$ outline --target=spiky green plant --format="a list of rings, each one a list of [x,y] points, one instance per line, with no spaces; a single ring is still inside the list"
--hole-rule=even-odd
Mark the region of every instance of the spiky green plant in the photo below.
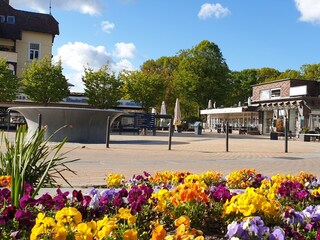
[[[4,150],[0,152],[0,175],[11,175],[11,193],[12,201],[15,206],[18,206],[19,200],[25,193],[24,184],[26,182],[32,185],[35,190],[32,196],[36,196],[42,187],[57,187],[58,185],[56,179],[61,178],[71,187],[71,185],[62,174],[62,173],[66,171],[77,174],[66,165],[69,163],[77,161],[80,159],[66,160],[66,152],[61,153],[61,150],[68,139],[64,139],[62,142],[54,144],[49,144],[49,141],[54,134],[45,139],[45,135],[46,129],[37,130],[31,137],[27,137],[27,128],[24,126],[18,128],[13,142],[10,142],[3,132],[1,139],[1,149]]]

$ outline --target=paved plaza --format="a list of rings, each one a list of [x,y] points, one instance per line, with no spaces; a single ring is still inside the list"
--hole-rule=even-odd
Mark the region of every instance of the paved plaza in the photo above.
[[[196,135],[192,132],[178,133],[173,133],[171,150],[168,150],[168,132],[161,132],[154,136],[150,133],[146,136],[142,135],[124,134],[120,135],[114,132],[110,137],[110,144],[108,149],[105,144],[86,144],[68,143],[64,146],[63,151],[70,151],[67,155],[69,160],[77,158],[81,160],[69,165],[69,167],[77,172],[77,175],[64,174],[74,187],[88,187],[105,185],[105,176],[110,173],[122,173],[128,179],[134,175],[138,175],[146,171],[153,175],[157,171],[188,171],[194,173],[202,173],[208,171],[217,171],[226,175],[235,170],[239,170],[245,168],[254,168],[263,174],[270,176],[280,173],[283,174],[296,174],[302,171],[313,173],[320,177],[320,142],[304,142],[296,140],[288,140],[288,153],[285,152],[285,142],[283,139],[279,140],[270,140],[268,136],[243,135],[233,134],[229,134],[229,140],[228,153],[226,150],[226,139],[224,134],[203,133],[202,135]],[[65,183],[61,182],[63,187],[67,187]]]

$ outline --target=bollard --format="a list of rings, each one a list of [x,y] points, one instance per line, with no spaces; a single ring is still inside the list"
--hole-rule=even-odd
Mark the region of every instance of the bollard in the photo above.
[[[168,150],[171,150],[172,134],[173,130],[173,120],[171,117],[170,121],[169,130],[169,137],[168,146]]]
[[[226,152],[230,151],[229,150],[229,125],[227,120],[226,125]]]
[[[110,134],[110,116],[108,116],[107,119],[106,134],[106,148],[109,148]]]
[[[8,110],[8,114],[7,125],[7,130],[9,133],[10,127],[10,110]]]
[[[42,127],[42,115],[40,114],[38,114],[38,132],[40,132]]]
[[[288,153],[288,138],[289,126],[289,122],[287,117],[286,116],[285,123],[285,153]]]

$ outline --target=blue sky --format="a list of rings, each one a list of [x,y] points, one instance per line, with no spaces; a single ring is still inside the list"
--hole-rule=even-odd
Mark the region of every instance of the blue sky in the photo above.
[[[191,0],[66,0],[51,0],[52,14],[60,24],[60,35],[56,36],[53,48],[54,59],[61,59],[66,77],[76,86],[70,90],[80,92],[84,92],[81,77],[84,65],[97,69],[110,60],[112,70],[118,72],[124,68],[131,70],[138,69],[146,60],[175,55],[179,50],[192,48],[203,40],[209,40],[218,45],[230,69],[240,71],[244,69],[253,68],[271,67],[283,71],[290,69],[299,70],[302,65],[320,63],[320,0],[223,0],[213,1]],[[18,9],[49,13],[49,0],[10,0],[11,5]]]

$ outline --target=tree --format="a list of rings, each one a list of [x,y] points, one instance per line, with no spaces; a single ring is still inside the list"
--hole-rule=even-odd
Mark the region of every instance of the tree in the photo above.
[[[209,98],[220,104],[223,104],[225,99],[227,98],[230,84],[229,79],[229,69],[218,46],[212,42],[206,40],[201,42],[196,46],[191,49],[181,51],[179,56],[181,60],[175,75],[175,87],[179,92],[182,106],[184,101],[192,102],[196,104],[198,108],[206,108]]]
[[[303,66],[302,64],[301,71],[302,73],[304,78],[310,80],[320,80],[320,64],[304,64]]]
[[[230,74],[232,81],[231,87],[233,91],[231,91],[229,99],[233,101],[228,103],[230,104],[235,104],[239,102],[240,100],[243,104],[252,94],[252,85],[260,83],[258,79],[258,70],[256,69],[245,69],[239,72],[235,71]]]
[[[270,68],[266,67],[264,68],[258,69],[258,81],[261,82],[267,82],[275,80],[278,80],[281,73],[281,72],[273,68]]]
[[[173,112],[174,107],[177,95],[176,90],[174,86],[174,74],[178,67],[180,59],[177,55],[172,57],[161,57],[156,60],[149,60],[144,63],[141,67],[141,72],[146,75],[149,76],[153,75],[164,83],[164,87],[163,95],[161,100],[165,100],[167,111],[169,112]],[[158,104],[160,112],[160,101]]]
[[[110,71],[109,65],[108,63],[96,71],[89,67],[85,67],[84,71],[85,75],[81,78],[85,86],[85,94],[88,98],[88,103],[93,106],[97,108],[106,109],[114,107],[118,105],[117,101],[121,99],[121,88],[122,84],[119,78],[116,77],[115,73]]]
[[[284,79],[288,78],[295,79],[302,79],[303,77],[300,71],[288,69],[286,70],[284,71],[286,72],[282,72],[279,77],[279,79]]]
[[[15,75],[13,73],[8,67],[7,62],[5,58],[0,58],[0,93],[1,91],[0,97],[0,101],[4,102],[5,101],[11,101],[16,99],[17,91],[18,93],[19,82]]]
[[[36,60],[32,61],[30,65],[25,68],[22,73],[22,80],[23,92],[28,95],[31,100],[33,101],[42,103],[46,105],[51,102],[58,102],[62,100],[70,94],[67,80],[62,72],[61,60],[55,64],[53,64],[50,58],[46,57],[40,60]]]
[[[160,76],[156,74],[147,75],[140,71],[133,71],[129,72],[125,71],[121,73],[121,78],[124,82],[123,90],[125,94],[125,98],[133,100],[137,102],[141,102],[148,113],[149,108],[153,107],[160,103],[162,100],[165,85]]]

